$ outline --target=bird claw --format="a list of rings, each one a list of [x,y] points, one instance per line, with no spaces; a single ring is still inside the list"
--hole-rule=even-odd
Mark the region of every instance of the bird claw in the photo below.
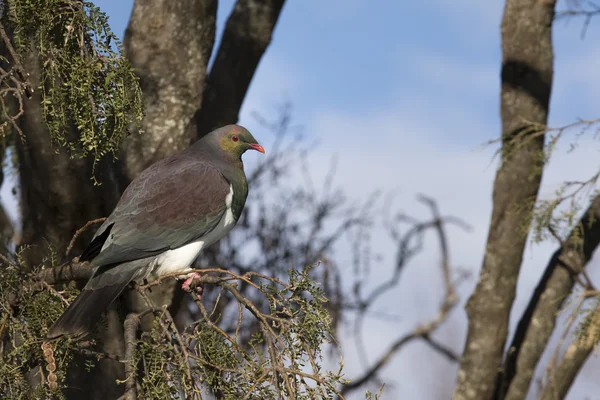
[[[202,283],[198,282],[198,283],[194,282],[194,279],[202,277],[200,273],[195,272],[189,275],[188,275],[187,279],[183,282],[182,287],[182,289],[188,292],[193,292],[197,295],[199,299],[201,299],[203,291],[203,287]]]

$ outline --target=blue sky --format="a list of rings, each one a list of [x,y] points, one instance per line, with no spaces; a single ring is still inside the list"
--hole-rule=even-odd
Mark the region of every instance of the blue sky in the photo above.
[[[240,123],[249,127],[260,141],[262,132],[250,113],[257,111],[266,116],[273,115],[283,100],[293,101],[295,121],[303,126],[304,134],[321,142],[310,157],[312,173],[318,181],[334,155],[339,159],[336,181],[352,198],[365,199],[365,194],[377,189],[397,192],[397,208],[421,216],[426,215],[414,198],[420,192],[438,199],[442,212],[460,216],[473,226],[473,232],[451,231],[452,262],[475,273],[481,262],[491,210],[491,190],[496,164],[492,158],[494,148],[482,148],[481,144],[498,137],[500,131],[499,108],[500,23],[503,1],[488,2],[427,0],[420,2],[389,0],[287,0],[271,44],[258,69],[243,106]],[[559,126],[579,118],[599,118],[600,55],[595,45],[600,21],[592,21],[585,40],[580,39],[582,20],[557,21],[554,30],[556,60],[550,126]],[[401,287],[378,305],[379,310],[400,314],[400,322],[370,320],[365,335],[370,339],[369,360],[376,359],[390,341],[437,311],[441,286],[437,265],[439,255],[432,248],[405,271]],[[383,380],[394,380],[396,385],[388,385],[383,399],[446,399],[454,383],[456,367],[418,343],[404,349],[381,375]],[[566,153],[566,145],[560,148],[544,176],[542,194],[548,197],[564,179],[585,179],[598,169],[598,144],[591,137],[584,137],[576,153]],[[545,244],[527,248],[515,311],[522,310],[555,245]],[[115,33],[122,38],[134,1],[96,0],[96,4],[109,15]],[[460,353],[466,332],[466,319],[462,307],[454,312],[451,320],[436,336]],[[579,399],[600,389],[591,377],[600,372],[600,364],[596,359],[589,361],[569,398]],[[374,276],[385,277],[395,254],[391,242],[380,232],[372,246],[384,257]],[[349,378],[362,370],[351,345],[345,355]],[[218,35],[235,1],[219,1]],[[461,285],[462,301],[466,301],[476,279]],[[3,195],[6,200],[8,185],[4,185]],[[561,1],[558,8],[565,9],[566,3]]]

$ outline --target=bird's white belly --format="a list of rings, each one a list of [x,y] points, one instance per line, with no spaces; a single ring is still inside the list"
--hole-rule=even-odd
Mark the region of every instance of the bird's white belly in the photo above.
[[[226,210],[216,227],[197,241],[188,244],[176,249],[169,250],[157,256],[151,264],[152,275],[159,277],[168,274],[177,273],[181,272],[183,274],[189,270],[191,265],[197,257],[203,248],[209,246],[224,237],[234,226],[236,222],[231,209],[231,205],[233,196],[233,189],[230,185],[230,191],[226,199]]]
[[[160,276],[173,273],[186,271],[197,257],[204,246],[204,241],[198,241],[186,245],[177,249],[167,251],[157,256],[152,265],[155,275]]]

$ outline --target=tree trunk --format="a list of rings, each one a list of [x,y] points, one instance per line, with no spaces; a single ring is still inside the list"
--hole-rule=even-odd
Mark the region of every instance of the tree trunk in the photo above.
[[[207,67],[214,42],[217,0],[194,0],[186,1],[156,0],[151,2],[138,0],[135,3],[125,35],[125,53],[139,77],[145,101],[145,117],[143,121],[144,134],[130,137],[124,149],[125,174],[128,182],[151,164],[189,146],[194,137],[187,133],[186,128],[195,111],[200,107],[207,73]]]
[[[494,183],[492,219],[483,263],[477,286],[466,307],[469,320],[468,334],[459,370],[454,396],[455,400],[485,400],[493,397],[497,372],[501,365],[508,329],[509,316],[515,295],[517,281],[534,203],[538,193],[544,162],[544,132],[535,126],[546,126],[553,73],[553,55],[551,33],[555,2],[551,0],[506,0],[502,25],[502,47],[503,51],[501,101],[502,135],[502,160]]]
[[[219,48],[207,82],[203,97],[203,105],[195,114],[189,128],[190,135],[200,138],[204,135],[219,127],[238,122],[239,112],[247,91],[256,69],[263,55],[271,41],[272,35],[285,0],[238,0],[227,22]]]

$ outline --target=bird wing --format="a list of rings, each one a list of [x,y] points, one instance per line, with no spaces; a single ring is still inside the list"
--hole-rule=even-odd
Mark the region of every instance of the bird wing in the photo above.
[[[168,250],[180,247],[198,239],[214,229],[226,211],[226,198],[230,190],[230,184],[214,166],[201,160],[193,159],[183,153],[154,164],[133,181],[124,193],[114,211],[96,234],[96,238],[106,237],[102,249],[92,262],[97,266],[112,265],[153,256]],[[109,235],[105,233],[110,228]]]

